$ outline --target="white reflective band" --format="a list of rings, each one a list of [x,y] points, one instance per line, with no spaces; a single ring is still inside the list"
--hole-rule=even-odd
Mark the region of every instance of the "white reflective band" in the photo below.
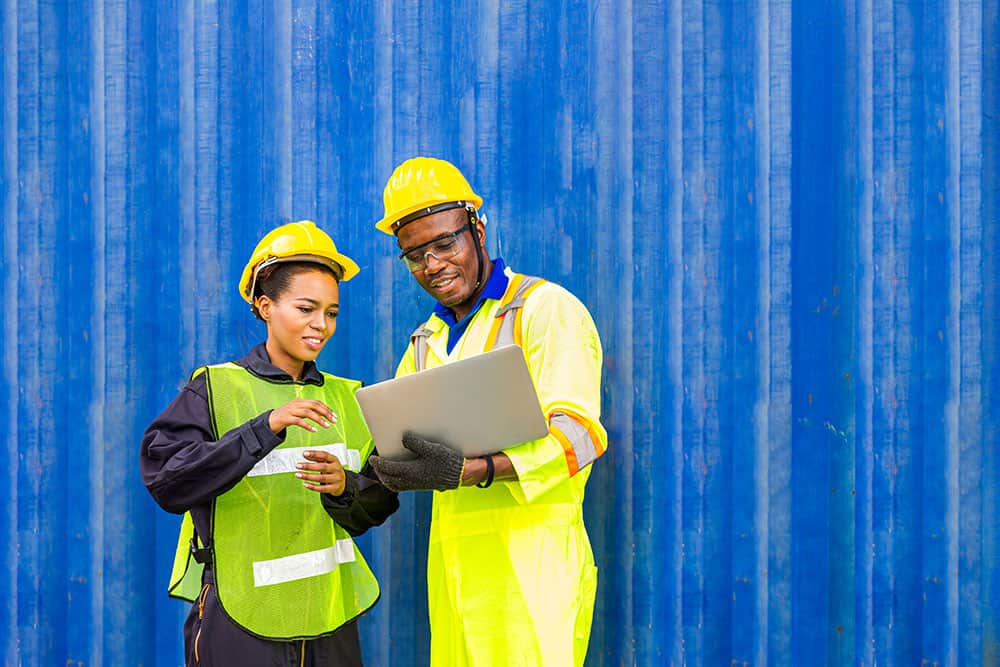
[[[350,537],[336,541],[331,547],[314,551],[253,563],[254,577],[254,586],[259,587],[288,582],[329,573],[340,564],[355,561],[354,545]]]
[[[586,428],[571,417],[562,412],[557,412],[552,415],[551,424],[555,426],[566,436],[573,448],[578,467],[582,469],[596,460],[597,454],[595,446]]]
[[[247,477],[277,474],[298,471],[295,464],[308,461],[303,456],[304,451],[323,451],[334,454],[340,461],[343,467],[359,473],[361,466],[360,453],[352,449],[348,449],[343,442],[319,446],[275,449],[262,459],[247,473]]]

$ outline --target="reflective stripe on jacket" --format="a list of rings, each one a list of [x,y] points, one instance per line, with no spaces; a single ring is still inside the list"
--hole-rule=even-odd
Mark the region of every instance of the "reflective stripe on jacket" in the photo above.
[[[371,607],[379,596],[378,584],[348,533],[329,518],[315,492],[305,489],[294,473],[305,449],[323,449],[334,453],[346,469],[359,470],[372,450],[372,442],[354,395],[361,383],[325,374],[323,385],[269,382],[232,363],[206,367],[210,407],[216,435],[230,431],[267,410],[297,398],[320,400],[331,407],[338,419],[330,428],[313,433],[299,428],[288,428],[284,442],[262,459],[243,479],[213,502],[211,540],[215,583],[220,603],[227,615],[252,634],[269,639],[305,639],[328,634]],[[191,522],[184,517],[170,588],[173,595],[186,598],[202,568],[194,566],[187,545]]]
[[[602,353],[596,328],[584,305],[561,286],[541,280],[520,296],[524,299],[502,318],[515,317],[511,339],[522,346],[549,427],[549,436],[504,450],[518,474],[518,480],[495,482],[490,488],[465,487],[434,494],[428,563],[428,589],[431,629],[431,663],[437,665],[582,665],[587,650],[596,588],[596,568],[581,513],[590,464],[606,449],[607,435],[599,420]],[[507,270],[510,282],[503,300],[486,300],[449,356],[446,350],[448,326],[433,315],[418,332],[397,369],[397,376],[417,372],[417,350],[426,346],[425,365],[429,368],[477,354],[504,342],[506,325],[497,318],[527,278]]]

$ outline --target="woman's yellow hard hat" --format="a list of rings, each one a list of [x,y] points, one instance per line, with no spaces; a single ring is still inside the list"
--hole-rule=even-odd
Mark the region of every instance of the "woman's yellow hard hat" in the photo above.
[[[340,280],[347,282],[359,272],[359,266],[350,258],[338,251],[332,239],[313,222],[308,220],[302,220],[277,227],[262,238],[255,248],[242,273],[239,285],[240,293],[244,300],[252,304],[252,291],[257,272],[265,265],[283,261],[309,261],[327,265],[341,275]]]
[[[385,233],[392,235],[406,222],[436,212],[441,204],[454,203],[459,206],[469,205],[478,210],[482,205],[483,199],[474,192],[463,174],[452,164],[445,160],[427,157],[416,157],[405,161],[396,168],[384,188],[384,216],[376,224],[376,228]]]

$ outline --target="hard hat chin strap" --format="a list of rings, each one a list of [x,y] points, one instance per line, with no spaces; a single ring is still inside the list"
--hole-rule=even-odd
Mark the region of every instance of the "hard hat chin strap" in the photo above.
[[[475,244],[478,268],[476,282],[474,288],[474,296],[482,285],[484,269],[484,263],[482,257],[483,249],[478,239],[475,225],[480,219],[476,210],[471,205],[467,205],[466,210],[468,218],[468,223],[469,230]]]
[[[483,250],[476,235],[475,226],[471,219],[469,225],[476,247],[476,251],[478,267],[477,278],[474,290],[478,291],[482,285],[484,269],[484,263],[482,258]]]
[[[256,306],[254,302],[254,296],[255,288],[259,273],[263,268],[279,261],[279,258],[275,257],[271,257],[261,262],[254,268],[248,296],[250,300],[250,304],[251,312],[256,315]]]

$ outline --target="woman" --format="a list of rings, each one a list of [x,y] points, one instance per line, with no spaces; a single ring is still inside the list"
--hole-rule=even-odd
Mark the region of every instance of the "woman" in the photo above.
[[[300,221],[280,226],[261,239],[244,269],[239,288],[242,296],[266,327],[267,339],[238,361],[199,368],[168,408],[148,428],[142,441],[141,466],[144,483],[158,504],[169,512],[185,513],[169,593],[194,602],[184,627],[186,661],[190,665],[361,665],[356,618],[377,602],[379,586],[350,537],[381,523],[399,506],[395,497],[378,485],[365,489],[365,478],[358,475],[373,447],[354,395],[361,383],[320,372],[313,362],[336,329],[340,285],[358,273],[356,262],[338,252],[332,240],[310,221]]]

